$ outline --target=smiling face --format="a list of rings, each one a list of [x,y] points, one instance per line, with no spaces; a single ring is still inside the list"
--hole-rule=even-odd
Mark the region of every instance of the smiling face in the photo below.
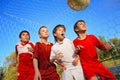
[[[55,36],[57,41],[63,41],[63,40],[65,37],[65,28],[63,26],[59,26],[58,28],[57,26],[55,33],[54,31],[54,36]]]

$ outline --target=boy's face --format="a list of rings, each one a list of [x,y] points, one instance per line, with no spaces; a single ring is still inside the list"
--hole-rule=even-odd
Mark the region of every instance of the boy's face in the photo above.
[[[54,36],[56,36],[57,40],[63,40],[65,37],[65,31],[63,27],[58,27],[55,33],[54,32]]]
[[[48,38],[49,37],[49,33],[47,28],[41,28],[40,32],[39,33],[40,38]]]
[[[83,22],[78,22],[77,25],[76,31],[79,32],[87,31],[86,30],[87,28],[85,23]]]
[[[21,42],[25,43],[29,41],[30,37],[28,33],[26,32],[24,32],[22,33],[20,38]]]

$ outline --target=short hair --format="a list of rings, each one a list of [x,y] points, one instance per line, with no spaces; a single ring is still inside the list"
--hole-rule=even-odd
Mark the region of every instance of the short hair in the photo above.
[[[82,22],[86,24],[87,23],[83,20],[78,20],[74,25],[74,31],[77,35],[77,32],[75,30],[77,27],[78,22]]]
[[[27,33],[29,36],[29,40],[30,38],[30,33],[26,30],[24,30],[20,32],[19,37],[20,38],[21,38],[22,33]]]
[[[41,26],[38,31],[38,34],[40,34],[40,30],[43,28],[48,28],[45,26]]]
[[[60,24],[59,24],[55,26],[53,30],[53,35],[56,43],[57,40],[55,35],[54,37],[54,34],[57,30],[59,27],[65,28],[64,29],[66,32],[66,29],[64,25]]]

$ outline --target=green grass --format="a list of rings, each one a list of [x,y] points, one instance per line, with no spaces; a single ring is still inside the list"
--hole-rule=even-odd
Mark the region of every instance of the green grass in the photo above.
[[[120,65],[120,59],[113,59],[109,60],[102,62],[105,66],[109,68],[117,65]]]

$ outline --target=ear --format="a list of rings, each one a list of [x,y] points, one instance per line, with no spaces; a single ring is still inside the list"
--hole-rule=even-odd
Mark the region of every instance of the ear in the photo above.
[[[21,38],[18,39],[21,41]]]
[[[38,35],[41,39],[41,35],[39,34]]]
[[[79,29],[75,28],[75,31],[78,32],[78,30]]]
[[[56,33],[54,33],[54,36],[56,36]]]

